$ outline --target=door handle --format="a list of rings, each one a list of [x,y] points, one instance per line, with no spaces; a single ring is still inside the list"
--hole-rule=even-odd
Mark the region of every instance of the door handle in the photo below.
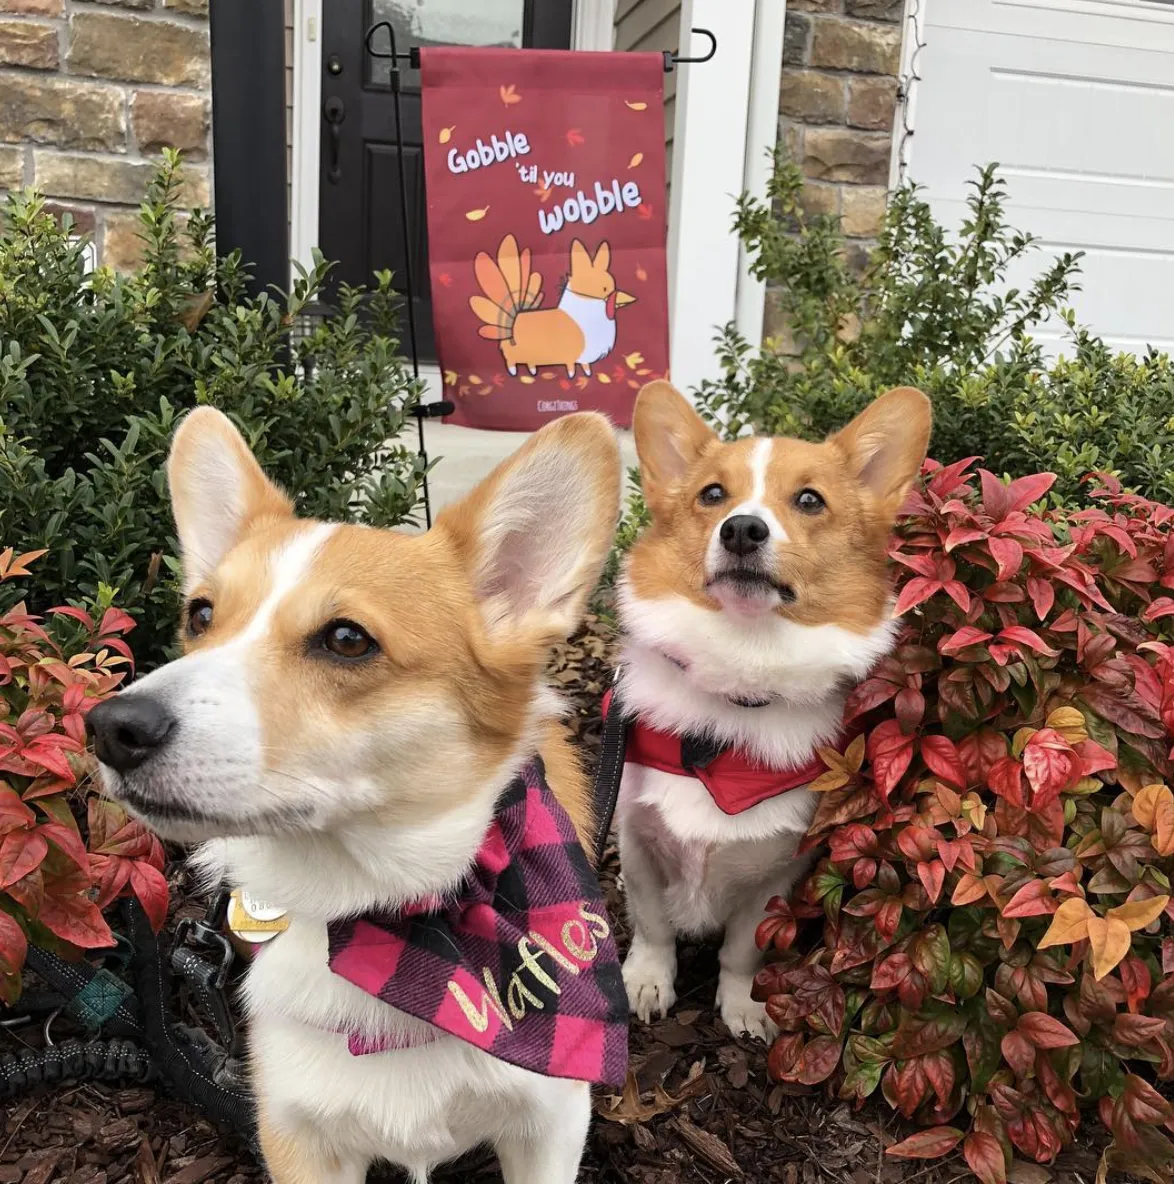
[[[328,178],[331,183],[338,184],[341,180],[341,125],[345,119],[346,111],[344,102],[338,96],[330,96],[325,101],[322,114],[330,126],[330,162],[328,172]]]

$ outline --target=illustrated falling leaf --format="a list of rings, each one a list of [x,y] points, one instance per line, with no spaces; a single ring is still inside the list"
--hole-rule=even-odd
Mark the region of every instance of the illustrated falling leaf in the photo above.
[[[473,222],[480,221],[486,216],[489,211],[490,207],[486,207],[469,211],[465,214],[466,219]]]
[[[573,147],[581,144],[585,142],[584,138],[579,128],[570,128],[566,134],[566,140],[568,144]]]
[[[642,266],[637,265],[635,272],[636,278],[642,282],[647,280],[648,274]]]
[[[452,138],[453,131],[455,130],[455,125],[451,127],[442,128],[438,135],[439,143],[443,144],[447,144]]]
[[[507,107],[518,103],[522,101],[522,96],[517,92],[515,83],[508,86],[504,85],[499,88],[499,93],[501,100]]]
[[[470,375],[469,380],[470,384],[474,386],[480,386],[483,382],[482,378],[476,375]]]
[[[595,376],[599,382],[606,385],[610,384],[612,380],[604,373],[599,373]]]
[[[540,201],[544,203],[548,201],[552,195],[552,188],[539,186],[534,189],[534,193],[539,197]]]
[[[437,278],[439,283],[446,288],[451,286],[453,282],[452,275],[446,272],[444,273],[440,273]]]
[[[640,101],[636,102],[626,101],[625,99],[625,105],[630,109],[634,111],[643,111],[647,109],[648,105],[646,102]]]
[[[634,352],[624,357],[624,361],[628,368],[633,370],[644,363],[644,356],[638,352]]]
[[[528,385],[532,384],[536,381],[534,377],[530,375],[520,375],[520,381],[524,384]]]
[[[446,386],[455,386],[458,382],[458,374],[454,371],[450,370],[446,370],[444,374],[444,382]]]
[[[637,213],[640,218],[644,220],[649,220],[652,216],[652,208],[646,203],[641,203],[637,208]]]
[[[492,393],[494,388],[491,384],[487,384],[478,389],[478,394],[485,395]]]
[[[503,374],[498,373],[494,375],[492,381],[493,385],[499,388],[504,387],[506,379]]]
[[[575,385],[579,390],[585,390],[588,384],[588,379],[585,377],[581,377],[576,380]]]
[[[638,167],[642,161],[644,157],[643,153],[637,152],[632,157],[629,162],[628,167],[631,169]]]

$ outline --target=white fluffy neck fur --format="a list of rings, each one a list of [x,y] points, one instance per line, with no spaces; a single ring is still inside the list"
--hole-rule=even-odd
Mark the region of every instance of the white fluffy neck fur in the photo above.
[[[618,591],[625,636],[619,691],[625,705],[655,728],[675,732],[708,732],[775,768],[791,767],[809,760],[815,747],[833,741],[839,732],[846,693],[893,646],[898,623],[887,619],[865,635],[835,625],[805,626],[771,614],[762,618],[737,618],[707,610],[678,597],[644,601],[625,580]],[[772,700],[765,707],[739,707],[733,699]],[[666,655],[684,664],[684,670]]]

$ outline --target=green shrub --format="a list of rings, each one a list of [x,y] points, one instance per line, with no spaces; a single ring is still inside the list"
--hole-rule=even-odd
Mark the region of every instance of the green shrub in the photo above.
[[[946,464],[978,453],[997,473],[1055,471],[1061,498],[1079,498],[1082,480],[1090,471],[1112,471],[1129,487],[1166,502],[1174,499],[1174,375],[1166,355],[1115,356],[1094,336],[1077,328],[1063,305],[1079,280],[1079,255],[1063,254],[1024,289],[1008,288],[1007,272],[1034,248],[1033,237],[1009,229],[1005,216],[1005,187],[992,166],[980,171],[969,198],[970,215],[956,237],[945,233],[913,186],[895,192],[880,239],[861,276],[854,273],[836,217],[805,215],[801,205],[802,174],[780,155],[766,202],[743,196],[734,223],[793,338],[793,354],[772,343],[755,350],[729,325],[717,337],[723,378],[702,385],[699,404],[706,415],[732,435],[749,426],[759,433],[821,438],[850,420],[874,395],[894,385],[917,385],[933,399],[935,423],[931,454]],[[1048,321],[1063,321],[1072,346],[1070,359],[1048,362],[1033,334]]]
[[[380,526],[407,520],[415,506],[423,469],[416,455],[395,444],[417,394],[398,354],[395,299],[389,272],[378,274],[372,292],[343,288],[337,313],[318,322],[310,335],[295,341],[291,332],[304,308],[316,298],[328,268],[321,260],[299,278],[289,296],[245,294],[246,269],[237,255],[216,259],[210,218],[196,212],[183,228],[177,206],[178,156],[165,159],[140,211],[146,259],[139,273],[123,278],[104,270],[83,276],[82,243],[45,213],[39,197],[11,196],[0,232],[0,536],[20,547],[48,551],[38,566],[32,608],[92,601],[117,589],[118,603],[139,621],[134,640],[140,669],[163,660],[174,631],[176,548],[165,485],[164,457],[177,418],[197,404],[213,404],[233,417],[268,473],[293,494],[302,512],[331,519],[356,518]],[[10,602],[0,590],[0,611]]]

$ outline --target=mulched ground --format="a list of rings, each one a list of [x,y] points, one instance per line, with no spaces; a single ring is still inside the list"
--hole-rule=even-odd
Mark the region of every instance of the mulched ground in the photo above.
[[[621,1098],[601,1092],[580,1179],[583,1184],[724,1184],[743,1180],[761,1184],[958,1184],[972,1179],[961,1159],[925,1165],[885,1159],[882,1148],[909,1133],[883,1104],[857,1112],[817,1091],[771,1083],[766,1070],[766,1048],[759,1042],[732,1039],[712,1012],[717,976],[716,946],[683,946],[680,952],[679,1000],[672,1016],[652,1026],[634,1025],[631,1042],[634,1079]],[[249,1150],[237,1139],[222,1137],[196,1112],[143,1088],[117,1090],[87,1084],[27,1098],[7,1107],[0,1123],[0,1184],[251,1184],[264,1176]],[[610,647],[606,624],[592,620],[584,634],[556,652],[551,672],[572,698],[572,722],[590,764],[598,744],[598,700],[610,677]],[[1094,1184],[1099,1147],[1070,1148],[1050,1169],[1017,1163],[1011,1184]],[[478,1154],[437,1174],[436,1184],[487,1184],[501,1180],[491,1156]],[[627,941],[613,850],[602,872],[622,945]],[[0,1029],[0,1053],[17,1041],[38,1044],[37,1031]],[[379,1173],[378,1180],[399,1184],[397,1173]]]

